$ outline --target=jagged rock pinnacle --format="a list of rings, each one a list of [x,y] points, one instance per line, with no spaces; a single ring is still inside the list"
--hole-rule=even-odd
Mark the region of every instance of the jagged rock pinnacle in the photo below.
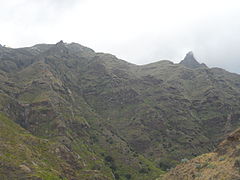
[[[56,45],[64,45],[64,43],[62,39],[61,42],[60,40],[57,44],[56,42]]]
[[[194,68],[192,69],[196,68],[201,67],[206,67],[206,65],[204,64],[200,64],[196,59],[194,56],[193,52],[191,51],[187,53],[185,57],[180,63],[189,68]]]
[[[63,40],[61,40],[57,43],[64,43]]]

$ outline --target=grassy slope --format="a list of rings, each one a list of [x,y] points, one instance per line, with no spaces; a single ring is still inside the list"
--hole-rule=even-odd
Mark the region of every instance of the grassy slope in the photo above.
[[[75,82],[73,78],[69,81],[64,80],[65,70],[69,70],[61,63],[66,63],[56,58],[47,55],[51,61],[39,61],[10,74],[6,74],[7,80],[12,82],[11,85],[5,85],[3,77],[3,87],[10,92],[14,92],[13,96],[17,97],[16,101],[6,102],[1,101],[1,110],[9,114],[13,120],[29,131],[34,135],[40,138],[48,139],[49,141],[58,142],[73,154],[67,162],[71,165],[69,177],[76,177],[84,179],[93,179],[98,177],[100,179],[130,179],[153,179],[163,172],[158,168],[156,168],[154,163],[132,150],[126,142],[117,135],[102,124],[103,119],[90,108],[79,94],[79,88],[74,87]],[[11,173],[11,169],[5,169],[6,173]],[[61,170],[59,173],[65,174],[65,171]],[[70,76],[76,74],[66,73]],[[32,163],[27,165],[32,168]],[[68,63],[72,63],[70,58]],[[74,169],[75,166],[80,168]],[[16,152],[11,153],[16,155]],[[63,158],[70,156],[66,155]],[[51,167],[55,170],[57,168]]]
[[[90,81],[92,85],[88,88],[84,82],[81,86],[88,92],[91,87],[96,87],[99,92],[95,92],[85,93],[85,99],[99,114],[103,116],[112,127],[116,131],[137,151],[154,160],[166,168],[176,163],[176,161],[185,158],[190,158],[195,156],[212,150],[225,134],[239,126],[239,122],[236,120],[239,115],[238,111],[239,103],[239,76],[219,69],[198,68],[194,70],[186,68],[183,66],[174,64],[168,61],[163,61],[143,66],[137,66],[129,65],[116,59],[107,60],[99,58],[98,67],[103,67],[96,69],[97,73],[105,73],[105,76],[96,77],[92,74],[83,75],[83,78],[87,76],[97,81]],[[113,65],[112,61],[116,63]]]
[[[2,113],[0,115],[0,133],[1,143],[0,147],[1,153],[0,159],[1,159],[0,175],[1,179],[16,179],[20,178],[25,179],[35,179],[39,178],[48,179],[60,179],[62,172],[61,166],[66,164],[63,159],[59,158],[54,152],[54,148],[56,148],[60,145],[44,139],[37,138],[33,136],[28,132],[13,122]]]
[[[220,180],[231,179],[240,179],[240,171],[239,173],[240,167],[240,131],[239,129],[229,135],[227,139],[222,142],[214,152],[205,154],[195,158],[189,161],[187,161],[179,165],[175,168],[171,170],[161,179],[172,180],[192,180],[194,179],[199,180],[222,179]]]
[[[71,145],[73,146],[71,149],[57,142],[50,139],[44,139],[35,137],[5,116],[2,112],[1,114],[0,119],[0,137],[1,141],[0,150],[1,154],[0,159],[1,159],[0,174],[1,179],[45,179],[69,179],[73,178],[88,179],[92,179],[96,178],[101,179],[113,179],[112,170],[113,168],[114,175],[119,174],[121,179],[124,177],[131,177],[133,179],[150,179],[149,175],[144,172],[140,178],[139,176],[138,167],[135,169],[131,169],[135,160],[131,159],[126,159],[126,164],[123,163],[121,159],[121,154],[118,153],[119,149],[125,146],[120,144],[118,148],[108,144],[108,150],[111,150],[111,153],[103,148],[106,144],[99,142],[100,146],[98,145],[89,146],[80,141],[75,140]],[[150,176],[155,177],[162,173],[159,169],[155,168],[150,161],[139,155],[134,158],[139,159],[142,167],[147,166],[144,168],[148,171],[152,171]],[[132,157],[127,153],[125,157]],[[102,141],[100,136],[98,141]],[[98,153],[101,154],[98,158]],[[137,164],[134,166],[140,166]]]

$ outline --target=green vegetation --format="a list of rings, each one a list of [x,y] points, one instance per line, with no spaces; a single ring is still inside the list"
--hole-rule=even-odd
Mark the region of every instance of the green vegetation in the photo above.
[[[239,168],[240,163],[239,158],[238,149],[240,142],[240,129],[238,129],[232,133],[222,142],[217,147],[214,152],[201,155],[187,162],[180,164],[175,168],[172,169],[166,174],[161,178],[164,180],[174,180],[187,179],[192,180],[197,179],[201,180],[210,179],[239,179],[240,173]]]
[[[0,169],[0,175],[5,178],[11,174],[13,178],[20,176],[24,178],[38,177],[44,179],[128,179],[147,180],[156,178],[179,163],[185,158],[190,159],[200,154],[213,150],[216,144],[221,141],[223,136],[240,125],[239,119],[240,93],[240,76],[217,68],[212,69],[195,62],[194,68],[188,63],[175,64],[169,61],[163,61],[141,66],[134,65],[118,59],[112,55],[101,53],[96,53],[92,50],[75,43],[67,44],[61,42],[55,45],[37,45],[32,48],[13,49],[5,48],[1,52],[5,55],[0,57],[0,111],[2,115],[0,123],[1,127],[0,135],[1,141],[0,157],[5,167]]]

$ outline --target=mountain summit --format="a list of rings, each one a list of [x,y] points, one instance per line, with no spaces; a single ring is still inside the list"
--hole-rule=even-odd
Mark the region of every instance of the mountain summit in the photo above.
[[[152,180],[163,174],[163,170],[170,169],[182,161],[213,150],[228,132],[233,131],[240,126],[240,75],[231,73],[219,68],[205,68],[197,62],[192,53],[188,54],[181,64],[175,64],[168,61],[163,61],[139,66],[127,62],[109,54],[100,53],[76,43],[65,43],[60,41],[56,44],[39,44],[34,46],[15,49],[6,47],[0,48],[0,179],[75,179],[88,180]],[[206,168],[208,173],[213,166],[202,161],[200,168]],[[233,140],[240,137],[234,136],[228,139]],[[201,67],[192,69],[188,67]]]
[[[206,65],[202,63],[201,65],[197,60],[196,60],[192,51],[191,51],[187,53],[185,57],[180,63],[181,64],[182,64],[187,67],[192,69],[202,67],[207,67]]]

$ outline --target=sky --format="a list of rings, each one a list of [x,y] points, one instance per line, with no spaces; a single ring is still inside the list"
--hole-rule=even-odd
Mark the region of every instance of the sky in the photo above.
[[[98,52],[102,52],[114,54],[119,58],[137,64],[145,64],[162,60],[170,60],[176,63],[183,59],[185,55],[188,51],[193,51],[195,56],[199,62],[207,64],[210,67],[220,67],[228,70],[232,72],[240,73],[240,0],[0,0],[0,44],[15,48],[20,47],[30,46],[41,43],[56,43],[61,40],[68,43],[75,42],[91,48]]]

